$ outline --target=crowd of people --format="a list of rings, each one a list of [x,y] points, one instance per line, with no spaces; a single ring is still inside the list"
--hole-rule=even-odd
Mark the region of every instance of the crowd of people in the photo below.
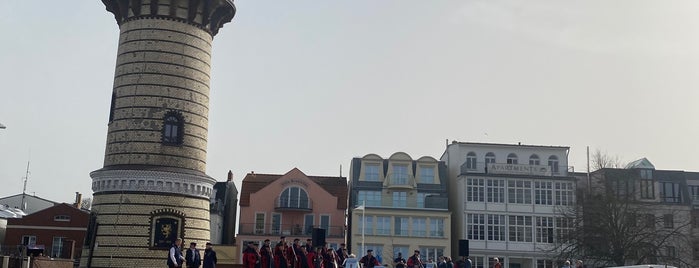
[[[201,267],[206,268],[215,268],[217,261],[216,253],[213,249],[212,244],[207,242],[203,258],[202,257],[196,243],[192,242],[184,255],[182,253],[182,238],[176,238],[174,245],[170,249],[168,253],[167,264],[169,268],[175,268],[182,267],[186,262],[186,267],[191,268],[197,268]]]
[[[294,239],[292,243],[288,243],[283,235],[278,242],[272,247],[270,239],[266,239],[261,247],[257,243],[249,242],[243,252],[243,266],[246,268],[339,268],[345,265],[345,260],[349,258],[345,244],[341,244],[338,249],[331,248],[328,244],[322,245],[313,245],[311,239],[307,239],[305,245],[301,245],[300,239]]]

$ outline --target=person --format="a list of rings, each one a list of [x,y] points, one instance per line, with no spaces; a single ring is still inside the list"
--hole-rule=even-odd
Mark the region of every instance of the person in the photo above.
[[[567,259],[564,263],[563,267],[561,268],[571,268],[571,262],[568,260]]]
[[[397,268],[406,268],[406,261],[403,257],[401,252],[399,252],[398,251],[397,256],[394,260],[394,267]]]
[[[322,268],[324,267],[323,263],[323,259],[321,249],[320,247],[316,247],[315,250],[308,252],[307,257],[307,262],[309,267],[312,268]]]
[[[199,250],[196,247],[197,244],[195,242],[191,242],[190,245],[189,249],[187,250],[185,258],[186,262],[188,268],[192,267],[193,268],[197,268],[201,266],[201,258]]]
[[[360,259],[359,263],[361,264],[361,268],[372,268],[375,266],[380,266],[380,264],[377,259],[373,256],[373,251],[374,250],[371,249],[367,250],[367,255],[366,255]]]
[[[426,264],[425,263],[425,268],[437,268],[435,263],[434,262],[432,258],[429,258]]]
[[[170,248],[168,256],[167,263],[168,267],[173,268],[178,267],[182,267],[182,263],[184,262],[184,256],[182,256],[181,248],[180,247],[182,243],[182,239],[178,237],[175,241],[174,245]]]
[[[496,258],[498,257],[494,258],[494,261],[493,268],[502,268],[502,264],[500,263],[498,258]]]
[[[444,256],[439,256],[438,259],[437,267],[440,268],[447,268],[446,264],[446,260],[445,260]]]
[[[348,268],[358,268],[358,259],[357,259],[355,254],[349,254],[347,258],[345,259],[343,263],[343,267]]]
[[[304,246],[305,247],[307,252],[315,251],[314,250],[312,243],[312,239],[306,239],[306,242]],[[320,246],[319,244],[318,246]]]
[[[576,263],[576,268],[584,268],[583,263],[583,261],[581,260],[577,260]]]
[[[217,259],[216,252],[213,250],[212,246],[213,245],[209,242],[206,243],[206,248],[204,253],[203,264],[203,268],[215,268],[215,267],[217,263]]]
[[[453,261],[452,261],[451,257],[445,256],[446,268],[455,268],[454,265]]]
[[[300,239],[297,238],[293,240],[293,243],[290,249],[292,253],[288,253],[289,257],[290,255],[292,260],[291,263],[293,268],[304,268],[307,266],[302,266],[302,262],[307,263],[305,262],[306,258],[303,258],[305,255],[302,250],[302,247],[300,243]]]
[[[422,268],[423,264],[420,258],[420,252],[419,250],[415,250],[413,255],[412,256],[408,258],[407,264],[408,268]]]
[[[273,263],[274,263],[272,250],[270,245],[270,241],[269,239],[265,239],[263,245],[260,250],[261,260],[261,268],[274,268]]]
[[[275,268],[289,268],[290,264],[289,257],[287,256],[288,250],[288,246],[285,239],[285,236],[281,236],[280,241],[276,244],[273,257],[274,255]]]
[[[336,253],[338,260],[338,266],[341,267],[343,266],[344,262],[344,261],[348,256],[346,250],[346,244],[342,243],[341,243],[339,247],[336,251]]]
[[[250,241],[247,246],[243,252],[243,264],[245,268],[257,268],[255,267],[258,262],[257,253],[254,247],[254,242]]]

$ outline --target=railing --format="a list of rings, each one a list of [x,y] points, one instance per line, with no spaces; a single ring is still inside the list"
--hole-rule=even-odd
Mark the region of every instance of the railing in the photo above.
[[[305,226],[302,224],[286,224],[276,225],[268,224],[240,223],[239,226],[239,235],[282,236],[312,236],[312,232],[314,228],[321,228],[320,226],[312,225]],[[329,226],[323,229],[326,229],[326,237],[332,237],[336,238],[341,237],[345,237],[345,226]]]
[[[542,162],[538,165],[520,164],[494,163],[488,163],[487,166],[485,162],[476,162],[474,167],[473,163],[464,162],[460,167],[461,174],[470,173],[479,173],[502,174],[528,175],[547,176],[565,176],[569,172],[574,172],[574,166],[564,166],[560,165],[556,166],[549,166],[546,162]]]
[[[384,182],[384,187],[391,188],[412,188],[416,187],[415,178],[413,175],[404,173],[388,173]]]
[[[312,211],[312,202],[311,198],[301,199],[293,199],[276,197],[274,201],[275,209],[280,210],[293,210]]]

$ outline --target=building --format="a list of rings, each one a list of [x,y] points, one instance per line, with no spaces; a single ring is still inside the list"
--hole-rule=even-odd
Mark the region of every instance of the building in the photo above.
[[[337,248],[339,244],[345,242],[345,214],[347,207],[347,179],[343,177],[315,176],[308,176],[298,169],[294,168],[285,174],[265,174],[251,173],[247,174],[242,183],[240,201],[240,216],[237,239],[244,245],[251,241],[260,243],[269,238],[274,243],[279,240],[280,236],[286,236],[288,241],[298,238],[304,241],[312,238],[313,228],[325,229],[325,240],[332,248]]]
[[[44,209],[52,207],[61,203],[42,198],[34,195],[24,194],[17,194],[10,196],[0,198],[0,206],[6,206],[4,207],[14,208],[22,210],[27,214],[31,214]]]
[[[661,263],[681,267],[694,267],[693,263],[699,262],[699,172],[691,172],[675,170],[658,170],[646,157],[627,164],[625,168],[603,168],[590,173],[590,185],[584,189],[591,191],[585,193],[590,200],[605,200],[604,208],[595,207],[593,202],[585,202],[583,208],[587,225],[592,226],[601,221],[588,213],[592,211],[599,211],[605,208],[619,208],[618,211],[610,211],[618,218],[623,218],[634,224],[625,224],[623,229],[628,235],[622,237],[635,237],[642,236],[643,240],[635,238],[629,241],[623,241],[627,265],[637,264],[639,258],[645,258],[645,263]],[[607,237],[596,237],[604,241]],[[609,233],[602,236],[614,236]],[[609,206],[613,201],[615,206]]]
[[[112,13],[120,29],[118,49],[108,124],[104,164],[102,168],[91,173],[93,194],[92,212],[95,218],[91,223],[87,254],[83,254],[80,267],[154,267],[164,265],[164,254],[178,237],[202,245],[210,240],[210,207],[215,179],[205,174],[207,149],[211,56],[212,41],[221,27],[232,20],[236,10],[232,0],[197,1],[193,0],[159,0],[137,1],[103,0],[107,10]]]
[[[576,180],[568,174],[568,157],[569,147],[461,142],[455,141],[448,145],[441,158],[447,164],[450,184],[450,207],[453,214],[452,243],[456,244],[458,239],[469,239],[471,259],[476,267],[492,267],[494,257],[499,258],[504,267],[539,268],[553,267],[554,263],[550,252],[554,244],[554,234],[569,228],[570,218],[561,216],[558,212],[562,209],[574,205]]]
[[[398,152],[385,159],[375,154],[368,154],[363,157],[352,159],[350,171],[350,195],[348,228],[350,231],[347,237],[349,250],[359,256],[363,256],[369,248],[374,250],[374,254],[385,264],[393,266],[393,260],[399,251],[407,259],[414,250],[420,250],[423,257],[437,260],[437,256],[449,256],[453,254],[450,237],[451,229],[451,213],[448,209],[449,198],[446,162],[438,161],[433,157],[425,156],[414,161],[407,153]]]
[[[235,229],[237,221],[238,191],[233,181],[233,174],[230,170],[226,182],[217,182],[214,186],[214,192],[211,197],[210,222],[211,238],[210,242],[214,244],[222,244],[231,245],[235,244]]]
[[[13,245],[22,245],[42,249],[45,255],[56,258],[78,258],[81,254],[81,249],[86,235],[89,218],[89,212],[64,203],[62,203],[25,216],[21,218],[11,218],[7,220],[7,231],[3,244],[8,246]]]

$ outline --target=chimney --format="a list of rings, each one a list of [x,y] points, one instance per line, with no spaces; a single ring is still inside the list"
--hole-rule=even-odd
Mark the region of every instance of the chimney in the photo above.
[[[74,207],[78,208],[79,209],[81,208],[82,204],[82,195],[78,192],[76,192]]]
[[[231,170],[229,170],[227,180],[228,182],[232,181],[233,177],[233,174]]]

